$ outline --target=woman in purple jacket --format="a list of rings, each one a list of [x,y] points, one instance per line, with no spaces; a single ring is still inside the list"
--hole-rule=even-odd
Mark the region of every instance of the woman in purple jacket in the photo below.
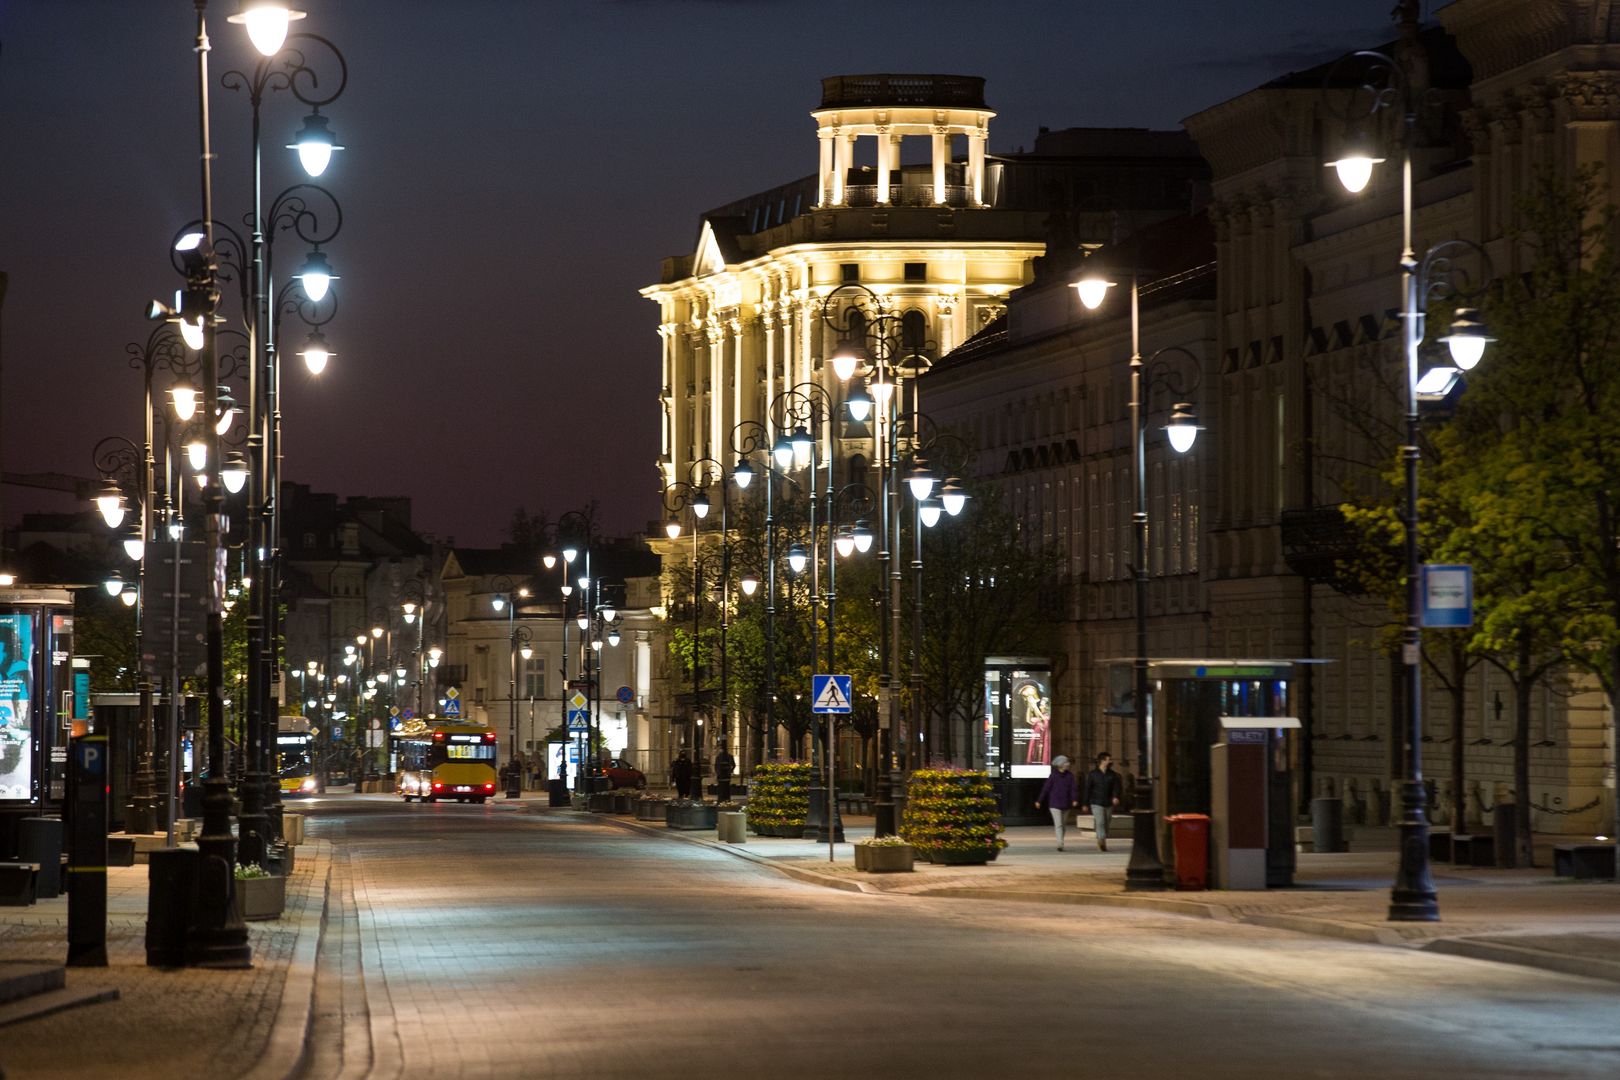
[[[1054,825],[1058,851],[1064,850],[1065,832],[1065,820],[1068,810],[1078,804],[1079,794],[1077,777],[1069,770],[1070,762],[1066,756],[1060,755],[1054,759],[1051,773],[1043,785],[1036,802],[1036,809],[1044,807],[1050,810]]]

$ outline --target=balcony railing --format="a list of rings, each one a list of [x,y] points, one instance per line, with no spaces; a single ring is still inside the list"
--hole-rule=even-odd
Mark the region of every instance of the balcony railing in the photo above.
[[[890,187],[888,205],[911,207],[925,207],[939,205],[954,207],[966,207],[974,205],[971,201],[971,189],[964,185],[947,184],[944,189],[945,199],[942,204],[935,204],[933,185],[917,187]],[[852,207],[874,207],[878,205],[876,185],[850,185],[845,188],[845,205]]]

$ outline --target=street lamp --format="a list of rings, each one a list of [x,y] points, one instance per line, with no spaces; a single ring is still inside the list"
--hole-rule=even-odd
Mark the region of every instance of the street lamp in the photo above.
[[[247,488],[248,544],[254,582],[246,621],[247,683],[246,736],[249,770],[242,793],[241,835],[243,859],[262,861],[270,841],[281,838],[281,792],[274,768],[278,708],[273,695],[282,632],[277,598],[282,577],[280,471],[282,457],[280,336],[282,310],[290,310],[316,329],[301,355],[312,371],[320,371],[332,353],[318,330],[336,311],[329,285],[337,276],[321,247],[335,239],[342,225],[342,209],[328,190],[305,183],[286,188],[266,205],[263,181],[263,140],[261,114],[267,93],[283,91],[317,113],[344,93],[348,75],[345,57],[330,40],[314,33],[289,34],[290,23],[305,17],[282,0],[242,0],[239,11],[227,21],[244,27],[258,55],[252,66],[224,72],[219,83],[228,90],[245,92],[250,106],[249,151],[252,206],[246,217],[252,229],[250,244],[235,243],[243,320],[249,336],[246,469],[231,468],[225,475]],[[273,270],[273,239],[289,231],[311,247],[300,271],[278,293]],[[319,176],[331,151],[312,155],[298,148],[306,176]],[[324,305],[329,314],[320,318],[315,306]],[[325,54],[319,69],[312,62]]]
[[[1358,51],[1329,69],[1323,99],[1356,139],[1384,108],[1399,108],[1401,120],[1402,232],[1401,270],[1403,343],[1406,369],[1405,440],[1400,450],[1405,484],[1403,517],[1406,584],[1405,622],[1402,633],[1403,699],[1406,716],[1406,775],[1403,782],[1399,861],[1387,915],[1390,921],[1439,921],[1438,899],[1430,871],[1426,789],[1423,782],[1421,693],[1422,617],[1418,484],[1420,405],[1450,392],[1458,372],[1446,367],[1420,372],[1420,354],[1429,300],[1450,297],[1468,298],[1478,294],[1454,260],[1469,252],[1480,259],[1483,280],[1490,278],[1489,259],[1477,244],[1456,238],[1432,245],[1419,262],[1413,250],[1413,146],[1417,121],[1428,90],[1415,87],[1396,59],[1376,51]],[[1457,369],[1469,370],[1478,363],[1491,336],[1472,308],[1458,308],[1446,341]],[[1381,158],[1368,142],[1347,146],[1332,166],[1351,193],[1364,189]],[[1330,93],[1341,64],[1359,65],[1365,81],[1349,97],[1345,112],[1336,111]],[[1417,6],[1405,0],[1397,8],[1403,45],[1417,49]],[[1359,118],[1351,112],[1363,93],[1370,104]]]
[[[509,722],[510,754],[515,758],[517,747],[516,661],[520,642],[531,641],[530,633],[526,627],[516,627],[514,622],[519,599],[528,599],[531,590],[526,586],[518,587],[509,576],[501,575],[491,580],[491,588],[495,591],[491,598],[491,605],[497,614],[505,612],[508,625],[509,653]]]
[[[850,420],[860,425],[875,415],[875,463],[878,470],[879,532],[874,538],[870,524],[862,520],[851,533],[851,542],[863,553],[877,540],[880,579],[886,584],[880,593],[879,762],[876,790],[875,835],[894,835],[897,826],[893,796],[899,739],[901,573],[898,565],[903,520],[900,481],[905,478],[919,501],[932,491],[935,479],[918,458],[909,477],[899,474],[903,443],[917,444],[916,433],[921,416],[913,390],[911,437],[907,438],[903,396],[896,394],[905,380],[915,385],[928,366],[932,344],[926,340],[927,317],[920,311],[890,311],[885,298],[859,283],[844,283],[827,294],[822,303],[821,320],[839,333],[840,343],[834,357],[853,351],[862,362],[849,370],[850,378],[860,375],[844,404]],[[912,715],[919,730],[923,718],[919,693],[913,692]],[[914,575],[920,579],[920,539],[913,563]],[[920,682],[914,666],[913,684]],[[916,445],[906,447],[915,455]]]
[[[1130,280],[1132,462],[1133,484],[1133,594],[1135,644],[1133,662],[1133,707],[1136,724],[1138,765],[1133,804],[1133,846],[1125,877],[1127,890],[1157,890],[1165,888],[1163,863],[1160,856],[1156,807],[1154,803],[1154,752],[1151,745],[1149,715],[1149,659],[1147,623],[1149,569],[1147,564],[1148,526],[1146,463],[1146,416],[1153,388],[1161,385],[1178,398],[1190,396],[1200,383],[1200,358],[1181,346],[1162,347],[1144,361],[1141,353],[1138,279],[1133,269]],[[1190,450],[1200,429],[1192,404],[1178,400],[1166,427],[1169,443],[1178,454]],[[1102,272],[1086,272],[1073,284],[1084,307],[1095,311],[1115,284]],[[1186,373],[1179,371],[1172,357],[1186,364]]]
[[[723,588],[729,590],[729,564],[730,554],[728,504],[724,466],[713,458],[703,457],[690,462],[688,480],[674,482],[664,489],[662,495],[663,506],[671,516],[670,521],[678,526],[677,513],[688,508],[693,514],[692,545],[692,697],[689,719],[693,756],[694,801],[704,803],[703,778],[703,752],[701,724],[698,718],[701,700],[700,627],[701,582],[704,562],[700,556],[700,530],[697,524],[705,518],[711,505],[707,490],[711,483],[719,481],[721,501],[721,553],[720,578]],[[728,666],[726,622],[722,617],[721,636],[722,679],[719,734],[723,747],[729,736]],[[672,540],[679,536],[678,528],[673,531],[665,527]]]

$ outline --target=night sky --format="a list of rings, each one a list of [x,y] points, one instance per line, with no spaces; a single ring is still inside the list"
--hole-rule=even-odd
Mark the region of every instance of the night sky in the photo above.
[[[290,355],[285,365],[285,477],[341,494],[410,495],[417,528],[467,544],[498,544],[516,506],[557,514],[598,499],[607,529],[635,531],[657,516],[658,310],[635,291],[658,280],[660,258],[692,248],[699,212],[815,170],[813,109],[826,74],[937,72],[985,76],[993,153],[1030,145],[1039,126],[1167,126],[1278,75],[1390,38],[1390,0],[1032,0],[818,3],[759,0],[305,0],[301,29],[332,38],[350,63],[349,90],[326,111],[344,150],[321,180],[343,202],[344,229],[328,251],[338,275],[339,313],[326,330],[336,357],[318,379]],[[90,447],[107,434],[140,438],[140,382],[123,349],[149,332],[140,310],[177,287],[166,247],[200,208],[192,0],[0,0],[0,267],[12,277],[3,315],[3,469],[91,476]],[[235,0],[213,0],[210,17],[216,219],[239,221],[249,210],[249,114],[245,95],[219,89],[219,75],[257,60],[240,28],[226,23]],[[308,110],[282,93],[264,106],[267,196],[304,178],[286,144]],[[5,487],[3,514],[73,507],[68,497]],[[302,262],[304,248],[290,237],[276,246],[278,277]],[[304,333],[292,326],[283,346],[298,348]]]

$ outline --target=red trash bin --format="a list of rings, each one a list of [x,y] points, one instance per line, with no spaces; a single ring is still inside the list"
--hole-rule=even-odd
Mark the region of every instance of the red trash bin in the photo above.
[[[1166,818],[1172,827],[1177,888],[1185,891],[1206,889],[1208,878],[1210,819],[1209,815],[1194,813],[1171,815]]]

